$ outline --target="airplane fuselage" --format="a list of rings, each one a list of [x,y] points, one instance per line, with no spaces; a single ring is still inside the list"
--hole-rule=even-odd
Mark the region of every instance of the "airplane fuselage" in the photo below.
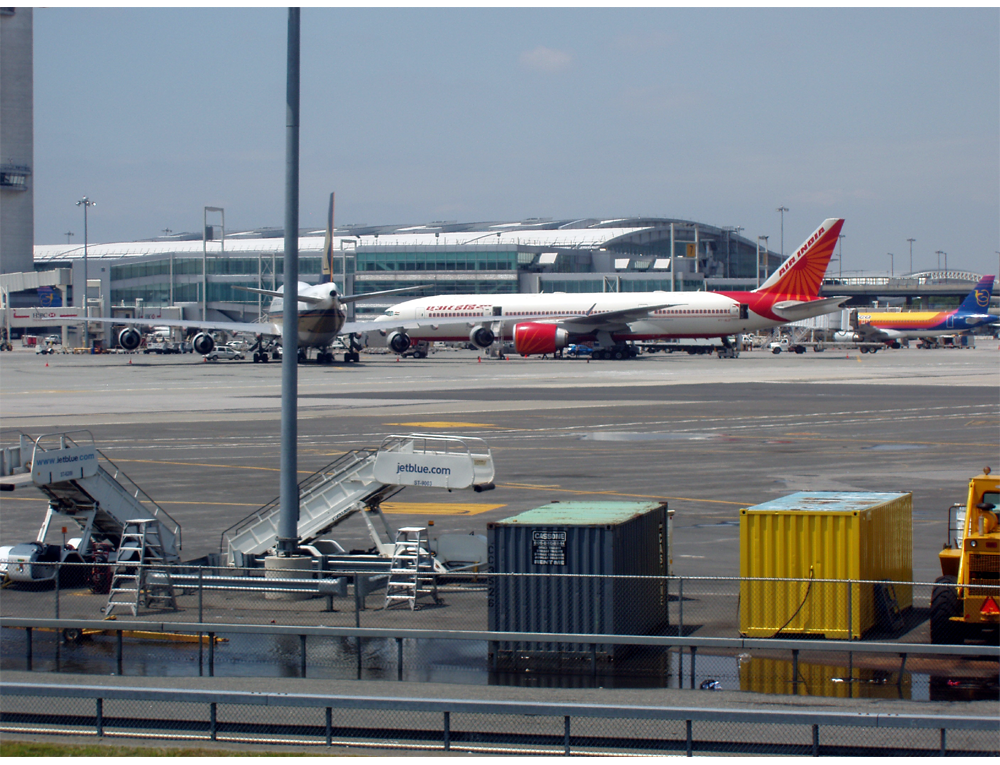
[[[336,285],[329,283],[310,285],[299,282],[299,295],[307,297],[310,301],[298,301],[298,347],[328,347],[338,335],[346,320],[346,314],[337,297]],[[280,326],[284,335],[284,298],[275,296],[267,310],[267,319]]]
[[[615,341],[651,340],[667,337],[719,337],[773,327],[788,321],[771,312],[776,298],[749,292],[657,292],[636,293],[580,293],[485,295],[448,295],[410,300],[389,309],[374,322],[390,328],[394,322],[442,320],[441,325],[431,324],[405,330],[413,339],[433,341],[467,341],[470,328],[483,325],[495,328],[502,324],[502,339],[512,339],[515,325],[526,322],[555,322],[573,319],[573,331],[583,337],[597,331],[583,318],[621,310],[653,306],[648,317],[606,328]]]
[[[869,326],[887,339],[915,339],[969,331],[978,327],[996,323],[997,317],[987,314],[971,314],[953,310],[947,311],[877,312],[858,312],[857,317],[859,327]]]

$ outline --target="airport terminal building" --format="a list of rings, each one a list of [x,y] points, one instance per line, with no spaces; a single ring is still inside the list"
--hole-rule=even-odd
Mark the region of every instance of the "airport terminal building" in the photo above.
[[[443,222],[403,226],[349,226],[336,229],[332,249],[332,277],[348,295],[412,286],[412,292],[355,304],[357,320],[382,313],[388,305],[413,297],[436,294],[640,291],[691,291],[754,288],[782,259],[732,228],[667,218],[569,219],[534,219],[512,222],[470,223]],[[86,270],[92,315],[111,315],[139,307],[147,310],[174,306],[182,318],[201,318],[203,310],[209,320],[254,320],[268,300],[233,288],[239,286],[273,289],[283,285],[283,231],[274,229],[232,233],[207,225],[205,234],[183,234],[136,242],[88,245],[85,259],[83,244],[34,246],[35,270],[66,269],[65,290],[53,293],[51,305],[80,306]],[[315,283],[323,279],[324,230],[305,230],[299,237],[299,281]]]

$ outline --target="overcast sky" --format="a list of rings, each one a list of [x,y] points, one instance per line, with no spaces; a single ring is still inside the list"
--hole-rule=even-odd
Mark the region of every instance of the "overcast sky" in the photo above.
[[[300,225],[321,227],[330,191],[337,191],[337,222],[371,224],[653,215],[744,227],[744,236],[769,235],[772,250],[781,250],[781,205],[784,213],[784,252],[789,253],[826,217],[845,217],[842,270],[889,271],[892,251],[895,273],[909,271],[909,237],[913,237],[913,269],[935,267],[945,250],[949,267],[997,274],[1000,245],[1000,9],[966,9],[344,9],[306,8],[302,11]],[[136,9],[38,8],[34,11],[35,243],[83,242],[82,210],[74,205],[85,194],[98,203],[89,213],[90,242],[127,241],[200,228],[204,205],[225,207],[227,231],[283,224],[284,214],[287,9]]]

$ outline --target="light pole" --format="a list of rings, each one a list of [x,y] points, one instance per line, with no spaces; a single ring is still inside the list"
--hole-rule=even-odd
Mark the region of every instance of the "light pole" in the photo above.
[[[888,254],[890,258],[891,269],[890,270],[890,278],[894,278],[894,254],[890,252]]]
[[[84,270],[83,291],[84,323],[84,346],[89,348],[89,329],[88,314],[89,310],[88,305],[88,281],[89,277],[88,266],[88,208],[97,204],[85,195],[82,199],[76,202],[77,207],[83,205],[84,211]]]
[[[945,278],[947,274],[947,253],[943,251],[939,250],[934,253],[938,256],[938,268],[940,269],[941,260],[941,256],[944,255],[945,257]]]
[[[221,245],[222,257],[224,257],[225,223],[224,220],[224,209],[220,207],[205,206],[203,213],[203,247],[202,270],[202,321],[207,321],[207,247],[208,231],[207,216],[209,212],[216,212],[221,213],[221,224],[222,232]]]
[[[839,267],[839,279],[842,284],[843,259],[842,256],[842,240],[847,236],[842,234],[838,236],[839,242],[839,253],[838,257]]]
[[[69,244],[71,239],[71,237],[75,235],[73,231],[68,231],[63,234],[67,236],[67,244]]]
[[[736,234],[740,231],[744,230],[744,228],[739,226],[729,226],[724,229],[727,234],[727,241],[726,278],[732,278],[731,249],[731,235]]]
[[[909,269],[909,273],[912,274],[913,272],[913,267],[912,254],[913,244],[916,240],[913,238],[908,238],[907,241],[909,242],[910,250]]]
[[[784,258],[783,237],[783,213],[790,209],[781,205],[777,210],[781,215],[781,255],[782,259]]]
[[[756,283],[758,288],[760,285],[760,241],[764,240],[765,274],[765,280],[766,278],[768,269],[767,266],[768,251],[767,249],[768,235],[759,235],[757,238],[757,276]]]

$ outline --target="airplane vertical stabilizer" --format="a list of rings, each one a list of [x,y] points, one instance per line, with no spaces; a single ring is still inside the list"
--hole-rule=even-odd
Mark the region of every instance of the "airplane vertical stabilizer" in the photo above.
[[[971,313],[972,314],[980,314],[985,313],[989,310],[995,276],[991,275],[987,275],[982,278],[971,292],[966,297],[961,304],[958,311],[959,315]]]
[[[818,298],[821,285],[838,239],[844,220],[831,218],[824,221],[820,226],[755,292],[760,293],[780,295],[787,299],[798,300],[808,300]]]
[[[322,282],[326,283],[334,281],[333,257],[334,221],[334,203],[335,193],[331,192],[328,211],[322,268]]]

